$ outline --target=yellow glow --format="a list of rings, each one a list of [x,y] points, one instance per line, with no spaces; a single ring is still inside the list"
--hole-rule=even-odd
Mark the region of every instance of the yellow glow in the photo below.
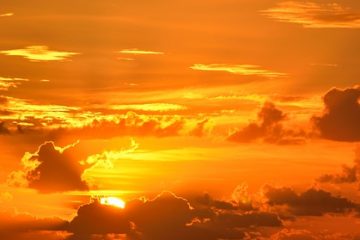
[[[122,105],[116,105],[112,107],[113,109],[118,110],[126,110],[139,111],[137,110],[146,111],[159,111],[157,112],[174,111],[184,110],[188,109],[184,106],[178,104],[160,103],[151,103],[149,104],[142,104]]]
[[[0,14],[0,17],[10,17],[14,15],[13,13],[3,13],[5,14]]]
[[[217,64],[196,64],[190,67],[190,68],[194,70],[205,71],[210,71],[227,72],[229,73],[243,75],[248,76],[252,75],[256,76],[269,77],[277,77],[284,76],[285,74],[264,69],[263,70],[260,66],[254,65],[247,65],[249,64],[241,65],[237,65]]]
[[[124,49],[119,52],[123,54],[142,55],[161,55],[165,54],[162,52],[153,51],[143,50],[138,49],[134,48],[135,49]]]
[[[5,55],[12,56],[19,56],[23,57],[32,61],[59,61],[67,59],[67,58],[78,54],[74,52],[56,51],[49,50],[47,46],[29,46],[23,49],[17,49],[0,51],[0,53]]]
[[[5,91],[9,90],[9,88],[16,88],[24,82],[29,81],[28,79],[20,78],[16,78],[0,77],[0,90]]]
[[[100,199],[100,203],[103,205],[115,206],[113,207],[115,207],[124,209],[126,204],[124,201],[118,198],[114,197],[104,197]]]

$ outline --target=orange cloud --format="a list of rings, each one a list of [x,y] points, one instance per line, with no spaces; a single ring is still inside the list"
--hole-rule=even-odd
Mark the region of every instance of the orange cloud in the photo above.
[[[28,47],[21,49],[6,50],[0,51],[0,54],[11,56],[19,56],[34,62],[58,61],[62,61],[79,54],[80,53],[61,51],[57,51],[51,50],[46,46],[28,46]]]
[[[287,22],[299,24],[307,28],[360,28],[360,13],[352,11],[350,8],[344,7],[339,4],[335,3],[319,3],[307,1],[307,2],[286,1],[280,3],[275,7],[262,11],[264,15],[281,22]]]
[[[140,104],[120,105],[115,105],[111,106],[111,109],[118,110],[137,111],[143,111],[148,112],[146,111],[153,112],[159,112],[176,111],[185,110],[187,109],[185,106],[177,104],[161,103],[150,103],[148,104]]]
[[[264,69],[259,66],[255,65],[239,65],[217,64],[194,64],[194,65],[190,67],[190,68],[194,70],[205,71],[226,72],[233,74],[237,74],[247,76],[257,76],[269,78],[272,78],[284,76],[287,74],[272,71]]]

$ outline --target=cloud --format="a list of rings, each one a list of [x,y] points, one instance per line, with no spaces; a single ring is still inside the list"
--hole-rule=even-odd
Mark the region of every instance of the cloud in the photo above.
[[[144,237],[141,239],[181,239],[187,231],[186,224],[191,222],[194,217],[193,211],[190,205],[186,200],[168,192],[164,192],[152,200],[145,201],[143,200],[135,200],[128,202],[125,209],[115,208],[116,207],[101,205],[96,199],[94,202],[79,208],[77,216],[70,222],[69,231],[74,233],[75,237],[96,234],[121,233],[135,236],[140,234]]]
[[[16,78],[0,77],[0,91],[8,91],[10,87],[11,88],[16,88],[24,82],[30,81],[28,79],[20,78]]]
[[[76,144],[70,145],[63,148],[56,147],[53,142],[44,142],[35,153],[26,153],[22,160],[23,170],[14,172],[9,177],[8,182],[17,185],[26,185],[43,193],[62,192],[76,190],[88,190],[88,186],[85,181],[82,180],[82,176],[85,170],[96,164],[94,163],[89,164],[85,162],[80,163],[82,159],[81,154],[77,152]]]
[[[286,116],[281,110],[277,109],[273,103],[266,102],[258,114],[258,123],[254,122],[235,132],[231,134],[227,139],[234,142],[249,142],[261,139],[266,142],[278,144],[299,144],[305,141],[304,137],[306,134],[302,131],[297,131],[286,129],[282,126],[282,122],[286,119]]]
[[[200,123],[196,123],[195,127],[188,124],[189,123],[186,119],[179,117],[163,117],[140,115],[133,112],[129,112],[124,115],[113,115],[108,118],[95,118],[90,122],[78,127],[65,127],[51,130],[49,133],[50,139],[55,139],[60,136],[73,136],[78,138],[108,138],[120,136],[154,136],[159,137],[178,136],[190,134],[193,129],[197,128]]]
[[[207,207],[194,206],[186,199],[169,192],[163,192],[152,200],[136,199],[128,202],[124,209],[101,205],[97,200],[80,208],[76,217],[70,222],[69,231],[74,233],[73,239],[85,239],[80,237],[89,236],[95,234],[127,234],[129,239],[150,239],[165,240],[172,239],[177,240],[184,239],[191,240],[242,239],[245,235],[241,228],[256,227],[280,227],[282,224],[276,214],[261,212],[251,212],[241,213],[235,212],[231,209],[215,210]]]
[[[190,68],[194,70],[205,71],[226,72],[228,73],[241,75],[248,76],[257,76],[269,78],[281,77],[286,75],[287,74],[272,71],[264,69],[259,66],[255,65],[238,65],[218,64],[194,64],[194,65],[190,67]]]
[[[122,54],[135,55],[162,55],[165,53],[157,51],[143,50],[135,48],[131,49],[124,49],[118,52]]]
[[[320,216],[331,213],[336,214],[343,214],[348,213],[352,211],[360,211],[360,205],[342,197],[333,196],[332,194],[323,190],[319,190],[312,188],[304,192],[297,194],[293,189],[289,188],[275,188],[270,186],[266,186],[264,190],[264,195],[267,203],[271,206],[278,207],[282,206],[287,208],[287,211],[291,214],[299,216]]]
[[[320,116],[315,116],[313,119],[316,127],[319,129],[321,136],[327,139],[339,141],[346,141],[351,142],[360,141],[360,87],[356,87],[343,90],[335,88],[329,91],[323,98],[325,106],[324,113]]]
[[[289,229],[285,228],[280,231],[272,235],[270,239],[273,240],[318,240],[319,238],[309,231],[308,230],[298,229]]]
[[[356,154],[356,155],[353,166],[350,166],[344,165],[340,174],[325,174],[320,177],[320,178],[316,180],[322,183],[324,183],[343,184],[344,183],[355,183],[359,181],[360,181],[360,148],[358,148]]]
[[[178,111],[185,110],[187,109],[185,106],[177,104],[161,103],[152,103],[148,104],[140,104],[120,105],[115,105],[111,106],[111,109],[118,110],[136,111],[153,112],[159,112]]]
[[[282,229],[276,233],[270,236],[269,240],[321,240],[325,239],[330,240],[358,240],[359,236],[355,234],[351,233],[344,233],[332,232],[331,230],[327,229],[316,229],[314,230],[290,228],[284,228]]]
[[[336,3],[319,3],[307,1],[285,1],[280,3],[276,6],[267,10],[262,11],[262,15],[263,14],[268,17],[276,20],[282,22],[288,22],[293,23],[300,24],[304,27],[309,28],[360,28],[360,12],[353,11],[349,8],[340,5]]]
[[[89,204],[81,206],[77,211],[77,215],[72,220],[69,225],[68,231],[74,233],[75,235],[84,237],[94,234],[120,233],[125,234],[132,232],[132,225],[128,218],[125,214],[123,209],[118,208],[106,205],[102,205],[99,201],[95,200],[95,201]]]
[[[80,53],[61,51],[55,51],[51,50],[46,46],[28,46],[28,47],[21,49],[6,50],[0,51],[0,54],[11,56],[19,56],[34,62],[56,61],[62,61],[68,59],[68,58],[78,54]]]
[[[14,15],[15,14],[10,12],[8,13],[4,13],[0,14],[0,17],[10,17]]]
[[[6,116],[1,119],[6,119],[8,131],[14,134],[18,133],[39,134],[46,136],[46,140],[54,140],[65,135],[72,137],[76,140],[83,138],[110,138],[120,136],[153,136],[162,137],[187,135],[200,137],[206,134],[209,129],[209,120],[195,116],[189,116],[189,117],[170,114],[184,111],[188,111],[187,107],[179,104],[162,103],[140,104],[116,105],[94,105],[90,107],[83,107],[59,105],[42,105],[34,103],[30,101],[11,97],[6,97],[0,96],[0,116]],[[130,111],[135,110],[137,113]]]
[[[249,211],[254,210],[256,209],[252,206],[252,202],[250,200],[248,201],[242,201],[243,199],[239,201],[231,200],[233,201],[228,201],[220,200],[212,198],[213,197],[206,193],[203,195],[195,198],[192,202],[195,206],[199,205],[201,207],[205,207],[220,210],[236,210]]]

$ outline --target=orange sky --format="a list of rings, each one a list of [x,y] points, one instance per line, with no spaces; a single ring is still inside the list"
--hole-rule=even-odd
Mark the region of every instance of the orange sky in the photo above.
[[[0,7],[0,151],[0,239],[149,239],[153,240],[281,239],[354,239],[360,238],[360,197],[359,193],[360,173],[360,58],[360,2],[353,0],[311,0],[307,1],[267,0],[179,0],[129,1],[101,0],[87,1],[3,0]],[[127,203],[124,209],[100,204],[99,197],[116,197]],[[106,222],[114,223],[105,226],[90,219],[100,217]]]

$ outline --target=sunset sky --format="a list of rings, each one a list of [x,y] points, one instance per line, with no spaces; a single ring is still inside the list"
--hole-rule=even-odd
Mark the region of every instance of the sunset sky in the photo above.
[[[228,240],[232,239],[287,240],[360,240],[360,1],[354,0],[191,0],[91,0],[30,0],[2,0],[0,4],[0,163],[0,239],[9,240],[126,240]]]

